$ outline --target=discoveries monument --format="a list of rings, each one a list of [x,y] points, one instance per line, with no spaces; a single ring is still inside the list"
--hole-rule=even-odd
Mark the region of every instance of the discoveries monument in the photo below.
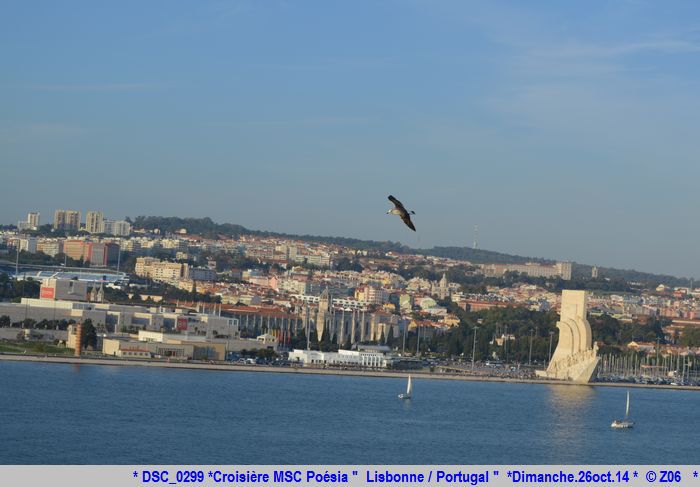
[[[557,324],[559,331],[559,339],[557,347],[546,370],[542,371],[536,371],[538,377],[586,383],[591,380],[600,359],[597,355],[598,346],[593,342],[591,329],[586,317],[587,296],[585,291],[563,290],[562,295],[560,319]]]

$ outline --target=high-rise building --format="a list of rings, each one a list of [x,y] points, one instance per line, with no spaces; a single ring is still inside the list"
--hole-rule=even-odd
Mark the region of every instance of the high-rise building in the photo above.
[[[90,233],[104,233],[104,217],[102,211],[88,211],[86,214],[85,230]]]
[[[34,230],[38,229],[38,228],[40,224],[40,213],[36,212],[31,212],[29,213],[28,214],[27,221],[29,224],[30,228]]]
[[[39,226],[39,222],[40,214],[37,212],[29,212],[26,221],[22,221],[18,222],[18,228],[20,231],[29,230],[37,230]]]
[[[54,230],[72,231],[76,231],[80,230],[81,216],[79,211],[56,209],[53,225]]]

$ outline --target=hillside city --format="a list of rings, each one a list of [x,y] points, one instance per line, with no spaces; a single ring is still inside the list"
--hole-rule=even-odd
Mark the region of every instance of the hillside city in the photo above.
[[[472,373],[526,377],[549,360],[557,339],[556,323],[563,289],[588,289],[588,313],[593,335],[603,357],[598,375],[601,380],[629,380],[691,384],[697,381],[696,355],[700,354],[700,289],[652,281],[636,282],[608,276],[594,265],[585,276],[570,262],[483,262],[362,246],[267,234],[212,234],[189,229],[147,228],[129,220],[107,220],[100,211],[87,211],[84,221],[79,210],[56,210],[52,223],[42,225],[39,213],[29,213],[26,219],[0,231],[0,352],[69,353],[76,349],[88,354],[135,359],[202,360],[329,367],[424,368],[453,373]]]

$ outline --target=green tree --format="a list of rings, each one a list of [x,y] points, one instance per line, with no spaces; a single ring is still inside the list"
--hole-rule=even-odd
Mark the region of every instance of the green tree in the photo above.
[[[449,335],[447,342],[447,346],[445,351],[448,356],[458,356],[463,350],[466,352],[465,346],[461,335],[460,330],[453,330]],[[471,350],[468,351],[471,353]]]
[[[93,351],[97,346],[97,337],[96,330],[90,319],[86,319],[82,324],[81,347],[82,348],[92,347]]]
[[[686,329],[680,339],[680,344],[683,346],[696,347],[700,346],[700,329],[697,328],[693,329]]]
[[[602,316],[596,317],[589,317],[589,321],[592,331],[594,340],[602,341],[609,344],[619,344],[619,336],[621,328],[620,322],[616,319],[604,313]]]

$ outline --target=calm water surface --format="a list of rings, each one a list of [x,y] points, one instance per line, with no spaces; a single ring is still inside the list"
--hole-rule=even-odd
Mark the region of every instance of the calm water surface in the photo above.
[[[203,371],[129,367],[0,362],[0,464],[505,464],[689,464],[697,461],[696,432],[700,392],[632,389],[632,415],[637,427],[629,431],[611,430],[610,421],[624,414],[625,389],[430,380],[414,380],[414,399],[402,402],[395,397],[406,388],[404,379]]]

